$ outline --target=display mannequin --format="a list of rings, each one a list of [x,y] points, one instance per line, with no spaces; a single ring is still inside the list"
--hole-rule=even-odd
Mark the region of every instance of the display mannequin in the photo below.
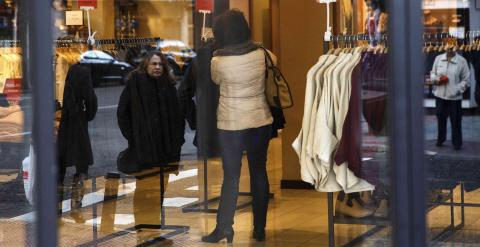
[[[388,21],[388,15],[384,11],[381,4],[380,0],[367,0],[366,3],[368,7],[368,12],[367,17],[365,23],[365,29],[370,38],[370,45],[376,46],[381,39],[381,35],[387,31]]]

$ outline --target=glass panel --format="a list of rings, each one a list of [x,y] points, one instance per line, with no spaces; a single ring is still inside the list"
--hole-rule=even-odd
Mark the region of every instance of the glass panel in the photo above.
[[[354,33],[360,33],[366,35],[346,36],[343,42],[339,42],[340,46],[353,47],[364,47],[359,54],[359,60],[355,60],[355,50],[353,57],[356,62],[352,64],[352,59],[347,59],[342,63],[332,65],[347,75],[347,79],[351,84],[350,95],[335,112],[335,118],[341,119],[342,108],[347,109],[344,122],[338,122],[343,128],[343,132],[336,131],[340,141],[338,148],[334,153],[334,162],[332,167],[336,174],[337,182],[347,184],[337,196],[334,221],[336,227],[335,231],[336,244],[360,244],[370,246],[380,245],[385,246],[391,245],[391,233],[389,213],[390,203],[390,169],[388,159],[389,142],[388,137],[387,107],[388,99],[388,53],[387,40],[388,16],[386,8],[388,1],[342,1],[344,13],[353,15],[353,25],[348,22],[348,17],[344,18],[346,30],[356,29]],[[358,39],[368,41],[354,41]]]
[[[26,6],[19,6],[18,1],[0,1],[0,134],[0,195],[1,199],[0,208],[0,246],[11,246],[21,244],[31,244],[33,240],[34,211],[33,202],[33,174],[31,158],[32,158],[31,141],[32,100],[31,85],[25,83],[22,66],[23,50],[19,42],[20,36],[25,30],[26,17],[21,14]]]
[[[177,89],[183,79],[188,64],[195,55],[193,51],[193,7],[191,1],[116,1],[111,0],[85,1],[54,1],[55,55],[55,94],[60,107],[59,113],[58,147],[60,174],[58,190],[62,205],[59,232],[59,246],[93,245],[151,246],[172,241],[163,238],[176,236],[187,230],[183,225],[188,225],[182,214],[181,207],[200,200],[197,179],[197,152],[193,142],[194,133],[184,122],[180,109]],[[145,56],[159,48],[166,57],[156,55],[144,66],[133,72],[142,62]],[[93,10],[81,10],[90,2],[96,2]],[[88,47],[87,42],[90,32],[96,43]]]
[[[423,7],[425,31],[424,40],[425,70],[425,89],[424,98],[426,113],[424,121],[426,158],[428,167],[428,189],[427,194],[428,212],[427,216],[428,240],[433,243],[439,243],[448,245],[469,244],[476,245],[478,241],[478,207],[480,203],[478,198],[480,178],[478,171],[480,144],[480,125],[477,107],[480,102],[477,86],[477,82],[480,77],[480,56],[478,44],[480,29],[479,22],[480,14],[478,1],[424,1]]]

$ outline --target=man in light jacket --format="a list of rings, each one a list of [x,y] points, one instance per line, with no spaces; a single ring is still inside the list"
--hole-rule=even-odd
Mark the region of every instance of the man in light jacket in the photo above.
[[[462,145],[462,129],[461,125],[462,113],[462,95],[469,86],[469,81],[470,75],[468,61],[453,50],[453,46],[449,45],[445,51],[447,52],[436,57],[431,74],[431,80],[435,85],[434,94],[436,98],[436,112],[438,123],[438,129],[437,146],[441,147],[446,139],[446,132],[447,118],[450,117],[452,129],[452,142],[455,150],[459,150]]]

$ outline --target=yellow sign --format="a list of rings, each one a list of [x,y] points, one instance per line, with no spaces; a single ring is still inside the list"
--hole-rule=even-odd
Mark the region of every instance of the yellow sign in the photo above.
[[[83,11],[66,11],[66,24],[67,26],[74,25],[83,25]]]

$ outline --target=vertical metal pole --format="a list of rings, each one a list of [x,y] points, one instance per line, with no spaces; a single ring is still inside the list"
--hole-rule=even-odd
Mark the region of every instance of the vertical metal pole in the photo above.
[[[333,192],[329,192],[327,193],[328,209],[328,227],[329,243],[329,247],[333,247],[335,246],[335,242],[334,223],[333,202]]]
[[[424,159],[423,120],[424,116],[422,75],[423,69],[422,48],[422,37],[423,27],[421,19],[422,15],[422,0],[412,0],[410,1],[388,1],[387,11],[389,18],[389,61],[388,128],[390,144],[390,156],[392,175],[392,189],[391,198],[392,202],[393,246],[426,246],[426,223],[425,182],[426,172]]]
[[[335,235],[334,226],[335,228],[334,222],[334,218],[333,199],[333,193],[328,191],[327,196],[328,216],[328,229],[329,247],[334,247],[335,245]],[[328,51],[329,47],[329,41],[324,40],[323,45],[323,52],[325,55]],[[331,38],[330,36],[329,39]]]
[[[165,182],[164,175],[165,171],[164,168],[164,164],[160,165],[160,196],[161,220],[161,227],[165,226],[165,210],[163,205],[164,199],[165,188],[164,186]]]
[[[463,226],[465,222],[465,209],[464,202],[465,204],[464,197],[464,182],[461,182],[461,188],[460,186],[461,194],[461,225]]]
[[[36,81],[29,82],[33,87],[33,138],[34,148],[36,152],[36,162],[37,166],[35,179],[38,183],[36,189],[37,206],[36,211],[36,246],[57,246],[57,231],[52,229],[57,229],[57,199],[56,195],[57,177],[57,168],[55,156],[54,135],[53,130],[54,108],[52,57],[52,42],[51,5],[51,1],[47,0],[35,0],[28,3],[29,14],[27,18],[27,23],[30,32],[26,43],[29,47],[27,56],[30,70],[27,71],[27,79]]]
[[[93,227],[92,226],[93,235],[93,241],[95,241],[96,242],[98,238],[98,234],[97,215],[97,205],[95,202],[92,208],[92,213],[93,223],[92,221]],[[91,193],[93,194],[96,193],[96,177],[93,177],[92,180],[92,189]]]
[[[204,210],[207,211],[208,209],[208,161],[207,154],[205,151],[203,155],[204,171],[204,196],[203,200],[204,204]],[[207,148],[204,145],[203,149]]]
[[[452,189],[450,189],[451,198],[450,199],[451,204],[450,207],[450,211],[451,225],[452,231],[455,227],[455,223],[454,218],[455,218],[454,213],[454,204],[453,206],[454,200],[453,194],[454,190]]]

